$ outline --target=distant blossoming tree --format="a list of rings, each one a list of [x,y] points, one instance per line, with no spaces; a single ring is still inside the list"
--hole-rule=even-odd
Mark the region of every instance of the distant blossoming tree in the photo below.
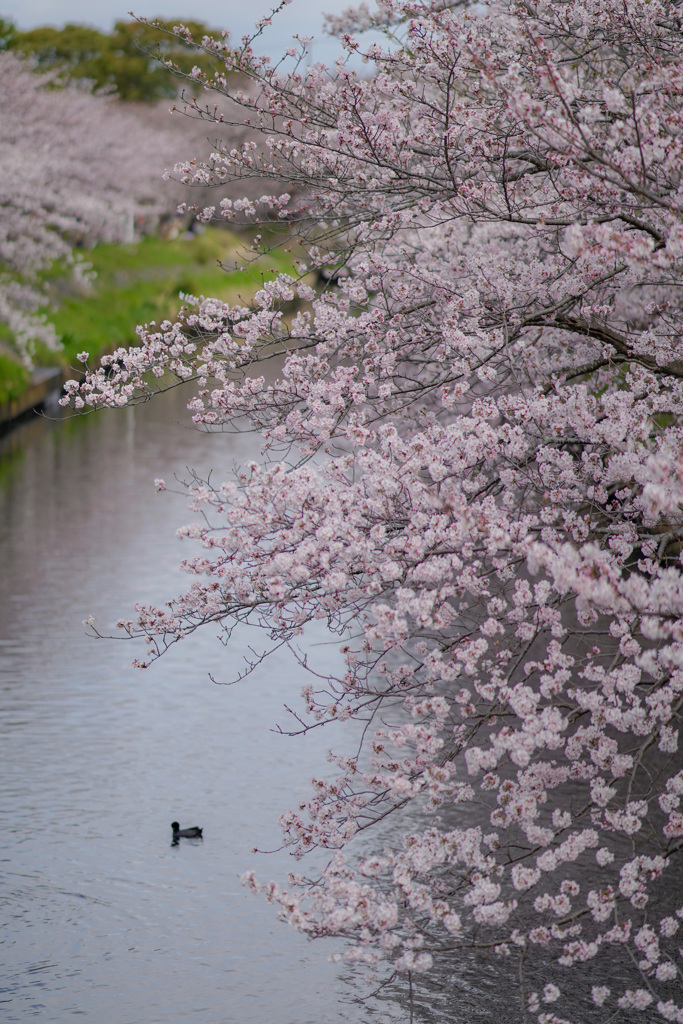
[[[48,301],[38,275],[55,260],[82,271],[74,260],[74,245],[90,246],[98,242],[130,241],[134,238],[136,217],[157,221],[159,214],[175,207],[172,189],[164,197],[160,184],[164,168],[173,161],[179,142],[178,133],[162,124],[142,120],[134,109],[73,84],[53,89],[55,73],[35,74],[27,61],[7,52],[0,54],[0,320],[9,326],[21,358],[30,365],[37,340],[53,350],[59,343],[52,326],[36,311]]]
[[[231,217],[238,206],[260,220],[292,221],[308,249],[299,280],[282,275],[259,290],[250,309],[208,299],[186,308],[179,320],[141,330],[139,347],[119,352],[69,393],[76,406],[123,405],[164,385],[163,374],[194,381],[193,420],[202,427],[237,428],[245,418],[263,432],[266,459],[222,483],[196,481],[189,494],[199,521],[183,531],[200,549],[183,563],[193,582],[183,596],[121,624],[130,635],[147,637],[150,659],[200,626],[229,630],[236,619],[263,624],[275,644],[291,640],[316,618],[341,635],[347,668],[342,678],[312,679],[303,689],[311,724],[355,718],[365,724],[362,750],[331,755],[338,777],[316,780],[308,803],[282,817],[285,839],[297,856],[316,846],[332,853],[318,881],[260,887],[304,933],[348,937],[349,958],[415,975],[480,947],[519,964],[525,1014],[543,1024],[638,1018],[683,1022],[680,951],[683,767],[678,746],[683,690],[683,342],[683,67],[682,4],[664,0],[511,0],[482,4],[382,0],[377,12],[352,11],[334,24],[349,52],[360,51],[356,29],[383,28],[388,43],[368,48],[373,76],[302,65],[286,76],[249,51],[204,41],[216,61],[239,67],[259,88],[235,96],[219,73],[210,84],[260,132],[265,145],[219,150],[206,166],[185,166],[184,175],[203,185],[268,176],[293,186],[300,200],[263,196],[260,202],[218,202],[204,216]],[[209,121],[224,119],[219,107],[189,103],[190,113]],[[403,842],[386,845],[386,818],[404,822]],[[552,984],[533,984],[535,961],[554,964]],[[630,973],[615,983],[601,965],[615,961]],[[274,380],[258,371],[274,355],[283,360]],[[303,277],[314,271],[328,282],[315,296]],[[353,854],[360,832],[365,852],[376,834],[377,855]],[[584,1002],[570,968],[586,983]]]

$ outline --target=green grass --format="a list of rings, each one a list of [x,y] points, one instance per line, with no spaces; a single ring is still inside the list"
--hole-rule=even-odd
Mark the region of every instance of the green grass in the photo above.
[[[0,352],[0,405],[18,398],[26,388],[30,379],[30,373],[12,354]]]
[[[63,350],[56,353],[38,346],[34,361],[37,366],[59,365],[69,368],[78,366],[77,353],[89,352],[91,366],[96,365],[99,356],[118,347],[135,345],[137,325],[174,318],[182,304],[179,292],[247,305],[264,280],[279,272],[293,270],[292,257],[279,250],[250,263],[246,270],[224,271],[220,264],[230,267],[243,265],[248,255],[249,240],[219,228],[209,227],[202,234],[170,240],[152,236],[130,245],[100,245],[82,255],[95,272],[91,288],[77,287],[69,270],[56,265],[42,276],[52,302],[43,311],[62,339]],[[12,352],[12,339],[0,323],[0,404],[21,396],[29,381],[30,374]]]
[[[226,273],[219,265],[219,260],[229,266],[242,263],[247,243],[229,232],[216,228],[209,228],[200,235],[172,240],[150,237],[132,245],[101,245],[84,255],[96,274],[90,294],[75,294],[67,279],[54,275],[47,279],[55,296],[55,307],[44,311],[62,339],[63,349],[59,361],[67,366],[75,366],[77,352],[88,351],[93,362],[102,352],[136,342],[136,325],[174,317],[181,305],[179,292],[247,303],[264,278],[280,271],[292,271],[292,259],[279,251],[261,258],[245,270]],[[38,361],[43,364],[56,361],[53,353],[40,353]]]

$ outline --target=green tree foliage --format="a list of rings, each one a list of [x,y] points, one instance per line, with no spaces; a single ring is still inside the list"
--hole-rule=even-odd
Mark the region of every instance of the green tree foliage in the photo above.
[[[16,28],[13,23],[1,17],[0,18],[0,52],[11,48],[18,34]]]
[[[161,21],[153,25],[141,21],[117,21],[111,34],[91,27],[70,23],[60,28],[45,26],[21,32],[5,21],[0,21],[0,49],[13,49],[28,57],[42,70],[62,69],[69,77],[94,83],[95,88],[114,90],[121,100],[151,102],[166,97],[174,97],[178,90],[178,81],[161,61],[172,61],[181,72],[188,72],[197,64],[205,71],[210,70],[210,57],[198,54],[171,32],[176,21]],[[182,21],[195,37],[210,36],[220,39],[220,33],[195,20]]]

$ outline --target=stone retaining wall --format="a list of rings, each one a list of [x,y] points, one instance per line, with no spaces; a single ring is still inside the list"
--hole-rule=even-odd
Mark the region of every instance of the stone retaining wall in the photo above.
[[[9,429],[14,422],[32,410],[41,407],[52,392],[61,390],[63,384],[73,373],[58,367],[36,369],[33,374],[29,385],[19,398],[0,404],[0,432]]]

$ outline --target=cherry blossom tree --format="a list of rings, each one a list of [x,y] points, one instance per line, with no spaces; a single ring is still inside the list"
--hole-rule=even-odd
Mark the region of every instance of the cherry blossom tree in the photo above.
[[[37,341],[54,350],[60,345],[53,328],[37,311],[48,301],[39,274],[57,260],[83,277],[83,264],[74,259],[74,246],[89,248],[98,242],[133,241],[136,219],[156,225],[160,214],[174,209],[180,197],[173,186],[163,189],[162,173],[177,157],[180,138],[174,123],[165,124],[158,111],[155,119],[75,84],[54,88],[56,73],[35,73],[28,62],[8,52],[0,53],[0,170],[0,264],[0,319],[9,326],[22,359],[30,365]]]
[[[219,72],[210,83],[218,105],[188,101],[187,113],[213,124],[238,119],[260,131],[263,144],[217,149],[209,163],[179,168],[188,181],[215,186],[219,197],[203,216],[230,219],[236,211],[299,230],[300,277],[282,275],[262,287],[250,308],[204,299],[188,305],[178,320],[140,329],[139,347],[116,353],[67,392],[77,407],[125,406],[177,381],[194,381],[191,415],[202,429],[239,429],[245,421],[263,433],[264,458],[225,482],[195,480],[188,492],[197,521],[181,531],[197,550],[182,563],[192,580],[185,594],[119,625],[149,645],[143,666],[197,628],[212,627],[227,639],[236,620],[261,624],[274,645],[293,642],[314,619],[339,635],[347,666],[342,677],[307,681],[300,729],[357,718],[363,729],[359,748],[329,754],[337,773],[314,781],[311,797],[281,819],[285,842],[297,857],[314,848],[330,851],[327,866],[315,881],[295,874],[286,890],[247,879],[305,934],[346,936],[349,960],[415,977],[480,949],[519,969],[523,1015],[544,1024],[637,1018],[683,1022],[680,949],[683,770],[678,749],[683,696],[683,351],[680,338],[683,235],[683,83],[681,3],[664,0],[505,0],[483,4],[383,0],[374,14],[364,6],[333,22],[347,54],[365,54],[373,74],[296,63],[288,74],[242,47],[198,41],[219,62],[250,77],[254,90],[235,94]],[[286,183],[298,201],[269,194],[243,203],[220,199],[223,184],[266,177]],[[381,28],[387,43],[363,48],[364,28]],[[551,983],[535,984],[534,963],[554,964]]]

